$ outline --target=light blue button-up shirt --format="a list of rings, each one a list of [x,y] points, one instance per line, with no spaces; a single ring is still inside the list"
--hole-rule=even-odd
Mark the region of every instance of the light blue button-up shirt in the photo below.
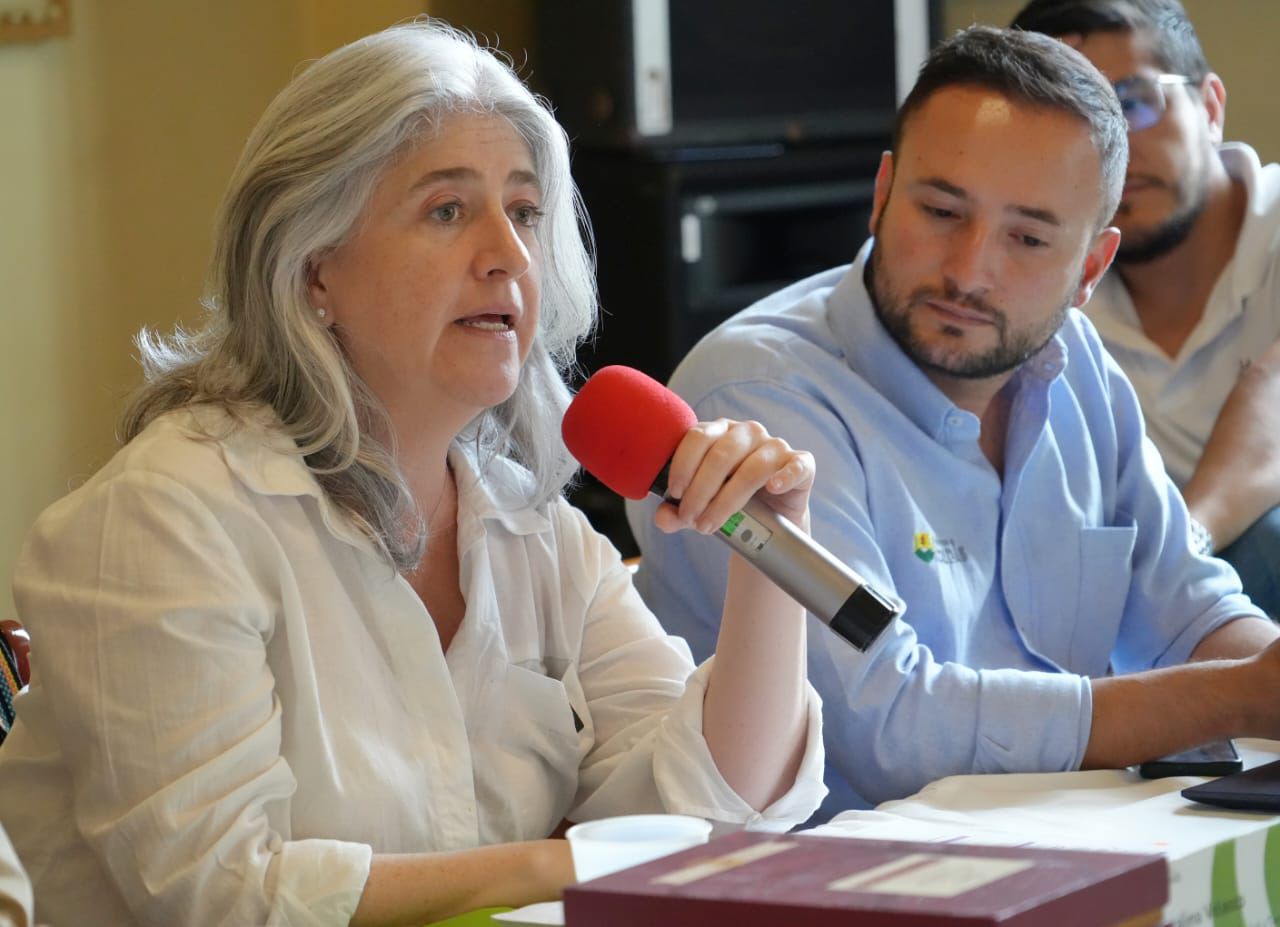
[[[1230,566],[1194,554],[1185,506],[1147,439],[1135,394],[1085,318],[1072,309],[1057,336],[1015,374],[1003,480],[979,448],[980,419],[952,403],[899,348],[876,318],[862,278],[870,240],[854,262],[787,287],[726,322],[699,344],[675,373],[671,386],[694,406],[700,419],[752,419],[816,457],[818,477],[811,499],[812,535],[881,591],[903,599],[908,609],[865,654],[811,619],[808,673],[823,698],[830,797],[819,816],[909,794],[940,776],[975,772],[1063,771],[1081,764],[1091,728],[1091,677],[1182,663],[1205,636],[1234,617],[1260,614],[1244,596]],[[645,557],[637,585],[669,630],[686,637],[698,659],[712,652],[726,583],[727,547],[692,531],[666,536],[652,526],[653,497],[627,512]]]

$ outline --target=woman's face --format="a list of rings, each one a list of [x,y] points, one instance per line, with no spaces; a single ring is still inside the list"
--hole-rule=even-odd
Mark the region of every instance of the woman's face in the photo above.
[[[527,146],[509,122],[498,116],[460,114],[446,118],[438,132],[386,169],[350,236],[341,246],[312,260],[309,289],[312,306],[324,309],[355,371],[385,405],[400,429],[425,415],[458,429],[485,409],[503,402],[512,395],[536,330],[539,309],[540,257],[534,230],[541,215],[541,190]]]

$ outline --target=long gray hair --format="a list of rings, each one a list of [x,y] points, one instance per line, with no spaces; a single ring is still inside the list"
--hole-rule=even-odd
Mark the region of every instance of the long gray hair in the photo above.
[[[390,448],[372,436],[391,433],[384,408],[350,368],[331,330],[319,323],[306,295],[309,259],[341,244],[352,231],[383,170],[399,153],[434,132],[451,113],[483,113],[505,117],[527,143],[543,193],[544,216],[538,225],[543,285],[539,326],[513,396],[474,420],[458,440],[474,443],[483,466],[499,455],[518,461],[534,475],[525,502],[539,505],[560,493],[576,468],[559,436],[559,423],[570,396],[563,377],[595,319],[594,267],[583,238],[590,232],[570,175],[567,137],[550,113],[497,55],[445,24],[424,20],[387,29],[335,51],[307,68],[275,98],[250,136],[221,203],[204,305],[209,315],[201,330],[162,337],[145,329],[136,338],[147,380],[122,417],[121,434],[126,443],[165,411],[193,404],[216,404],[239,416],[265,404],[272,407],[325,491],[402,570],[417,564],[425,544],[425,527]]]

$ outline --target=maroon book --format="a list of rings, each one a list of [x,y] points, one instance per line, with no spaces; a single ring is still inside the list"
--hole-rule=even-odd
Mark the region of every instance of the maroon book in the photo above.
[[[1044,849],[887,841],[738,832],[673,855],[568,888],[563,896],[567,927],[705,927],[722,923],[742,927],[777,927],[788,923],[808,927],[966,927],[989,924],[1016,927],[1129,927],[1158,924],[1168,896],[1168,873],[1163,856]]]

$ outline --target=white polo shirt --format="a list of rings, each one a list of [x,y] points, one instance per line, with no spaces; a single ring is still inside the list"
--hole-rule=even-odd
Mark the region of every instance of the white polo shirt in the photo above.
[[[1161,452],[1170,476],[1182,487],[1191,476],[1227,396],[1235,386],[1241,367],[1259,356],[1280,337],[1280,163],[1262,166],[1252,147],[1230,142],[1219,149],[1228,174],[1246,185],[1247,212],[1234,255],[1215,284],[1201,318],[1177,356],[1171,359],[1144,334],[1132,301],[1118,273],[1108,273],[1085,308],[1106,345],[1130,379],[1138,395],[1149,436]]]

